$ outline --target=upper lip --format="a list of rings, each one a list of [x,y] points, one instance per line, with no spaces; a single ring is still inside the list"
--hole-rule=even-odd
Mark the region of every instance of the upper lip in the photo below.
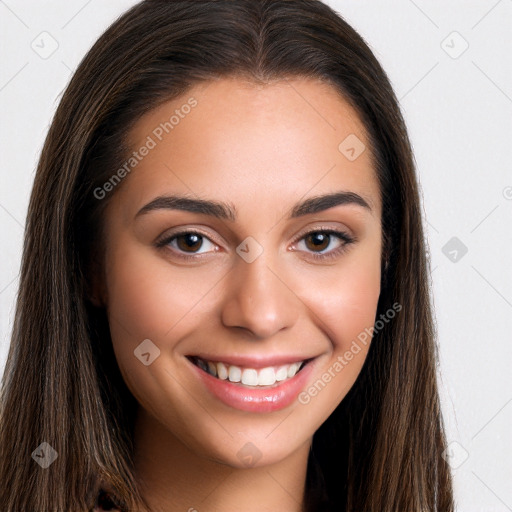
[[[236,354],[226,355],[200,354],[192,354],[186,357],[192,358],[197,357],[205,361],[220,362],[239,367],[258,369],[269,367],[291,364],[297,362],[307,361],[317,356],[289,355],[289,354],[265,356],[257,356],[235,355]]]

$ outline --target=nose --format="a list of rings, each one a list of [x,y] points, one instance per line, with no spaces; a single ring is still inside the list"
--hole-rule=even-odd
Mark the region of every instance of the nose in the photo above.
[[[263,253],[253,261],[249,263],[240,258],[236,262],[235,268],[228,274],[226,284],[228,288],[225,301],[222,308],[222,322],[227,327],[237,327],[249,332],[252,338],[263,339],[271,337],[280,331],[293,326],[300,314],[300,310],[304,305],[294,292],[291,286],[275,267],[280,267],[270,263],[276,259],[268,257],[268,251],[263,251]]]

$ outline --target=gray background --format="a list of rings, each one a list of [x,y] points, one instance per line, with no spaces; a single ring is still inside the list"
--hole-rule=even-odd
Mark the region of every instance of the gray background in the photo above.
[[[432,264],[432,281],[440,348],[440,388],[450,447],[447,457],[453,469],[459,511],[512,511],[512,435],[512,380],[509,373],[512,362],[512,169],[512,0],[449,1],[403,0],[371,2],[366,0],[327,1],[361,33],[385,68],[400,100],[413,144],[423,196],[423,204]],[[1,54],[0,80],[1,138],[0,207],[1,251],[0,284],[0,370],[4,367],[11,331],[26,212],[36,165],[49,124],[61,94],[81,58],[109,24],[135,2],[127,0],[103,1],[98,0],[44,1],[0,0]]]

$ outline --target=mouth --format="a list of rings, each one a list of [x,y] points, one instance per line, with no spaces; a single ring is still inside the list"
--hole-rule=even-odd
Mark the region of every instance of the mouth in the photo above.
[[[265,389],[275,387],[295,377],[313,358],[296,361],[291,363],[255,368],[240,366],[221,361],[213,361],[204,359],[198,356],[187,356],[190,362],[209,375],[219,380],[229,382],[233,384],[252,389]]]
[[[294,403],[299,393],[307,384],[318,365],[319,356],[303,358],[299,355],[274,355],[270,358],[256,357],[250,357],[232,354],[228,356],[218,356],[202,354],[186,356],[193,375],[207,392],[206,396],[216,399],[232,409],[254,413],[269,413],[284,409]]]

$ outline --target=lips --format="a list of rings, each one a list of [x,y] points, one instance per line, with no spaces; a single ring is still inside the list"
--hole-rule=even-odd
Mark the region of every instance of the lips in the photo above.
[[[211,397],[219,400],[229,407],[243,411],[263,413],[280,410],[292,404],[306,384],[316,363],[316,357],[304,359],[300,356],[275,357],[271,359],[261,359],[237,357],[230,356],[225,358],[203,356],[186,356],[194,376],[206,389]],[[258,384],[244,384],[243,382],[255,382],[258,378]],[[286,377],[282,380],[276,379],[284,377],[284,368],[286,368]],[[271,382],[275,377],[274,384],[263,384],[267,382]],[[241,361],[252,365],[240,365]],[[288,378],[288,371],[292,376]],[[259,384],[261,378],[262,385]]]

